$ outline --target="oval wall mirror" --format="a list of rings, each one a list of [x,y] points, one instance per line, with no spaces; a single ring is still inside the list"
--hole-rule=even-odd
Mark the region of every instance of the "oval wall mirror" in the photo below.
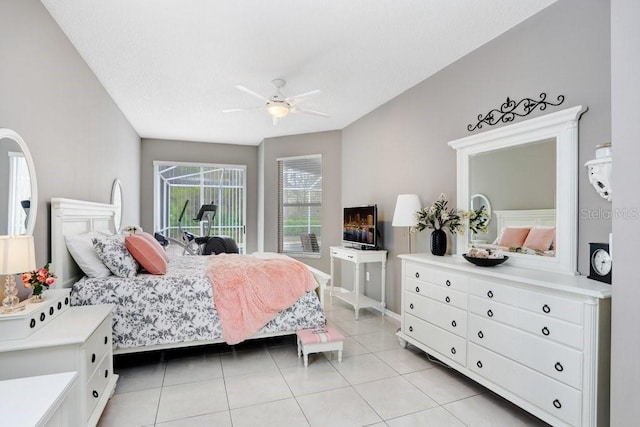
[[[113,220],[114,220],[114,224],[115,232],[119,232],[122,224],[122,192],[121,183],[119,179],[115,179],[112,186],[111,199],[111,204],[116,207]]]
[[[37,213],[38,200],[37,193],[37,183],[34,163],[26,143],[20,135],[11,129],[0,128],[0,235],[12,235],[33,234]]]

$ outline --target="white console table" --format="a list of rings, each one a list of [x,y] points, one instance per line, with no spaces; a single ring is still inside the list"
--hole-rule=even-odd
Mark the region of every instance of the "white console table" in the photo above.
[[[331,300],[335,297],[354,307],[356,320],[358,319],[359,309],[371,307],[377,309],[384,315],[386,305],[385,300],[385,285],[386,269],[387,251],[383,250],[361,250],[343,247],[330,247],[331,263],[331,283],[330,296]],[[360,293],[360,265],[367,263],[381,263],[381,300],[379,301]],[[346,290],[340,286],[339,292],[334,291],[335,278],[334,263],[335,258],[355,264],[353,291]]]

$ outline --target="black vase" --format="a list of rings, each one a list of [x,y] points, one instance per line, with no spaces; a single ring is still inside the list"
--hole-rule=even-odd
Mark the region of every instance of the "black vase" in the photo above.
[[[434,229],[431,235],[431,251],[433,255],[441,256],[445,255],[447,248],[447,237],[445,231],[441,229]]]

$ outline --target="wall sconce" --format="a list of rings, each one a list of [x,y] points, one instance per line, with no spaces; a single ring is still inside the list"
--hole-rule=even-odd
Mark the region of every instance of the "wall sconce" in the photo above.
[[[612,174],[612,147],[611,143],[607,143],[596,146],[595,154],[596,158],[585,163],[588,170],[589,181],[594,187],[597,193],[603,198],[609,201],[613,200],[612,199],[611,174]]]

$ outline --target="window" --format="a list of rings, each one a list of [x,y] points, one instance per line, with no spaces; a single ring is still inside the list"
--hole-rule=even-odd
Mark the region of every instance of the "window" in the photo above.
[[[154,162],[155,177],[154,224],[155,230],[170,238],[180,241],[181,237],[180,229],[199,236],[207,234],[208,224],[194,220],[202,204],[216,204],[217,209],[211,229],[210,235],[229,236],[235,240],[241,253],[245,253],[246,195],[246,166],[165,162]],[[188,200],[187,208],[181,222],[179,218],[184,206]]]
[[[322,155],[312,155],[314,156],[295,157],[278,159],[278,172],[279,176],[278,189],[278,252],[285,253],[307,254],[320,257],[321,239],[322,181]]]

